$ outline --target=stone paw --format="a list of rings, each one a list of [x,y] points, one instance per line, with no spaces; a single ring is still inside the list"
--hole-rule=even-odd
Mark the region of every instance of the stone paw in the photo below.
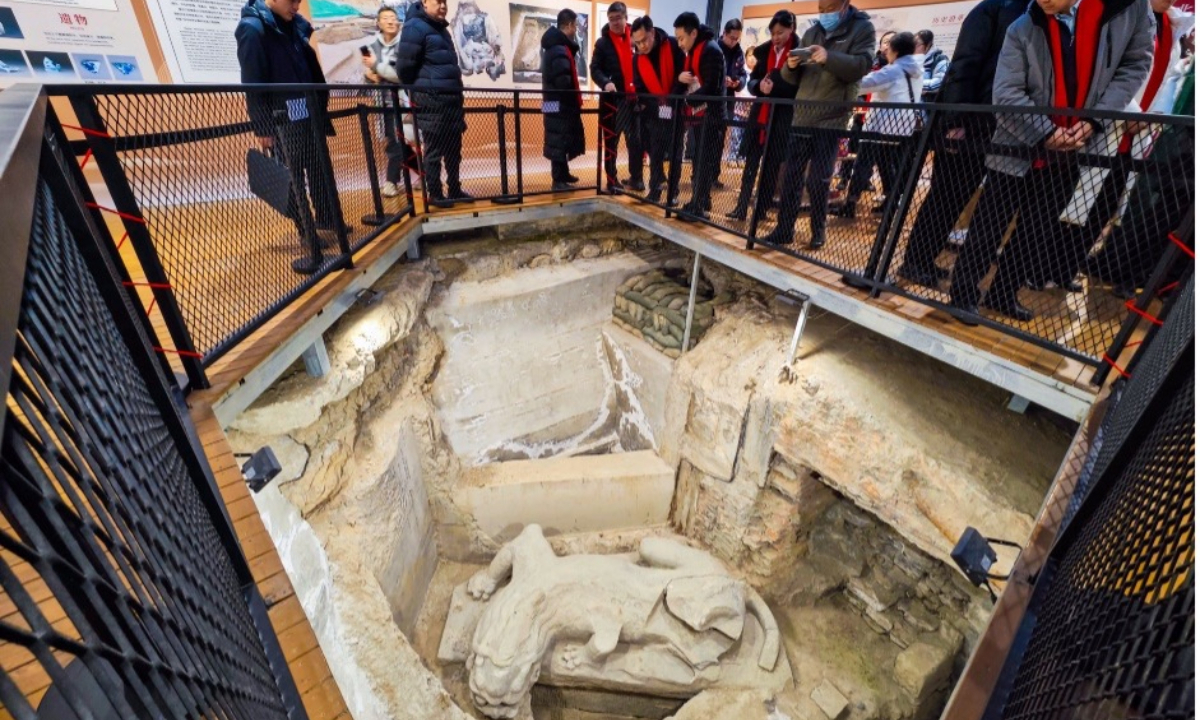
[[[496,588],[496,582],[484,572],[478,572],[468,582],[467,588],[468,592],[475,600],[487,601],[494,592]]]
[[[562,658],[562,662],[565,668],[572,671],[577,669],[586,662],[585,651],[583,647],[577,646],[568,646],[563,651]]]

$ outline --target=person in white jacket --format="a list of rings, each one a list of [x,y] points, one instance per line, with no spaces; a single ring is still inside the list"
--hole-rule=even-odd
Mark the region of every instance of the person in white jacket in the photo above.
[[[395,64],[402,26],[397,10],[393,6],[385,5],[377,11],[376,22],[378,31],[363,57],[364,79],[373,84],[396,85],[400,83]],[[384,112],[383,132],[386,139],[385,151],[388,159],[384,183],[381,187],[381,194],[386,197],[397,197],[402,191],[401,174],[410,149],[409,142],[416,142],[410,118],[401,122],[404,138],[397,137],[396,113],[390,110]],[[382,92],[382,104],[391,109],[394,96],[392,92]],[[408,99],[405,91],[398,91],[401,107],[407,107]]]
[[[917,131],[921,113],[920,109],[871,108],[863,129],[866,134],[861,140],[848,195],[844,205],[836,213],[841,217],[854,217],[859,197],[870,188],[874,169],[878,166],[883,194],[872,211],[882,212],[888,194],[894,186],[898,166],[903,153],[909,148],[909,141]],[[916,103],[920,97],[923,73],[922,56],[914,54],[915,36],[908,32],[894,34],[887,42],[884,51],[888,64],[866,75],[860,83],[862,93],[871,93],[871,103]],[[879,136],[892,136],[895,140]]]

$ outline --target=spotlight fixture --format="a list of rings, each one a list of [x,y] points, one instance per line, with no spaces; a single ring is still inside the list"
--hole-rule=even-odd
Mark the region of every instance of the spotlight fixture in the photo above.
[[[1013,542],[985,537],[973,527],[967,527],[952,551],[950,555],[972,584],[987,588],[995,603],[996,597],[988,580],[1007,580],[1009,575],[998,575],[990,572],[997,562],[997,555],[991,544],[1013,547],[1020,550],[1021,546]]]
[[[371,307],[383,299],[383,293],[370,288],[364,288],[354,295],[356,303],[363,307]]]
[[[249,460],[241,467],[245,479],[251,490],[256,493],[260,491],[281,472],[282,468],[272,449],[268,446],[264,446],[249,456]]]

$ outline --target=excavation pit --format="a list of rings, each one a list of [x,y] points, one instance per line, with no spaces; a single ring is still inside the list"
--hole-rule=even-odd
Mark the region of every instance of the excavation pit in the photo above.
[[[515,717],[551,720],[738,718],[869,720],[935,718],[990,609],[985,591],[969,587],[948,562],[955,534],[968,524],[991,536],[1024,540],[1067,444],[1070,431],[1044,415],[1007,413],[1001,391],[858,327],[814,312],[797,355],[794,383],[780,379],[797,309],[777,300],[777,291],[705,261],[702,300],[716,302],[691,351],[667,354],[680,338],[678,290],[659,283],[636,314],[622,288],[657,271],[686,290],[692,259],[644,232],[591,216],[430,243],[426,260],[394,267],[376,285],[381,303],[349,311],[326,335],[332,371],[318,379],[295,366],[227,429],[236,450],[271,445],[284,460],[285,474],[255,499],[355,718],[483,718],[465,662],[439,658],[455,595],[536,522],[555,556],[628,557],[634,566],[654,568],[642,549],[669,542],[713,557],[728,592],[760,594],[779,628],[784,680],[640,692],[569,680],[559,666],[568,636],[555,641]],[[724,621],[721,663],[737,657],[758,620]],[[647,636],[625,626],[608,658],[628,657]]]

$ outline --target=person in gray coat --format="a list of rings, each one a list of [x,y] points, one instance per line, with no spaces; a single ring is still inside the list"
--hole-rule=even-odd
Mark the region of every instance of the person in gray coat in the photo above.
[[[1124,125],[1110,120],[1019,112],[998,112],[993,144],[1015,148],[1022,152],[988,155],[985,191],[971,221],[968,237],[956,265],[951,284],[951,304],[968,316],[977,314],[980,297],[979,283],[987,273],[1014,214],[1020,211],[1018,226],[999,263],[997,274],[983,302],[984,306],[1017,321],[1030,321],[1035,314],[1018,301],[1017,290],[1037,273],[1034,265],[1056,268],[1071,277],[1050,278],[1061,287],[1072,288],[1075,272],[1095,238],[1088,216],[1101,215],[1112,200],[1099,191],[1104,182],[1095,173],[1108,171],[1081,165],[1080,155],[1104,155],[1108,146],[1119,140]],[[1018,108],[1047,107],[1123,111],[1129,105],[1149,73],[1153,49],[1153,25],[1148,0],[1034,0],[1028,11],[1009,27],[998,62],[993,88],[994,103]]]

